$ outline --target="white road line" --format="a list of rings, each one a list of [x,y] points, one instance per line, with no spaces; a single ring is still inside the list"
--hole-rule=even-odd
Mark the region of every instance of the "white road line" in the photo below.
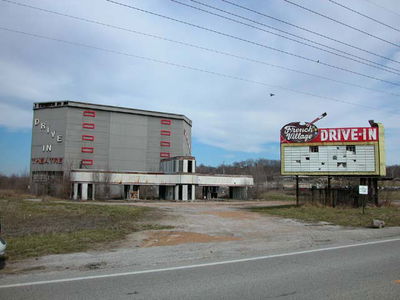
[[[312,253],[335,250],[355,247],[379,244],[384,243],[396,242],[400,241],[400,238],[376,241],[354,244],[309,250],[287,253],[263,256],[232,260],[209,263],[191,265],[175,267],[156,269],[129,272],[109,274],[80,277],[53,280],[30,282],[24,283],[20,283],[5,285],[0,285],[0,289],[20,287],[39,285],[71,282],[75,281],[88,280],[117,277],[121,277],[126,276],[160,272],[180,270],[187,269],[204,267],[220,265],[254,261],[275,258],[305,254]]]

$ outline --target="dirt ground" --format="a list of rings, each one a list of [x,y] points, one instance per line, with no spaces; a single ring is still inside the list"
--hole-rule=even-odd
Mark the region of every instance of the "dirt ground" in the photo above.
[[[242,202],[149,202],[121,203],[117,205],[131,205],[157,207],[162,211],[162,217],[154,222],[163,225],[174,226],[174,229],[162,230],[151,230],[139,232],[130,235],[123,241],[107,245],[94,251],[61,255],[53,255],[26,260],[8,265],[5,270],[0,272],[0,283],[12,281],[13,276],[21,276],[21,274],[30,274],[60,272],[69,273],[77,271],[81,272],[100,269],[105,271],[118,270],[144,269],[165,266],[176,265],[271,254],[366,241],[400,236],[400,227],[395,227],[379,229],[361,228],[349,228],[322,223],[315,224],[303,223],[293,220],[263,215],[243,209],[252,206],[268,206],[289,204],[281,201],[244,201]]]

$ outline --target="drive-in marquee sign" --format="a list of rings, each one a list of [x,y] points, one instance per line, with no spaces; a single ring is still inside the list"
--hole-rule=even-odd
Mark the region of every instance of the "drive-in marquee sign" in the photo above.
[[[292,122],[283,126],[280,132],[281,152],[281,173],[284,175],[342,175],[386,175],[384,140],[384,130],[383,125],[375,123],[370,127],[328,128],[322,128],[318,129],[316,125],[311,123]]]

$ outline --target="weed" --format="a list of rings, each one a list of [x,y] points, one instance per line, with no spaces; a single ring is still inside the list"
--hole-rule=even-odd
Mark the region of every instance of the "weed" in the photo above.
[[[259,212],[263,214],[280,216],[286,218],[290,218],[308,222],[320,222],[322,221],[338,225],[356,227],[366,227],[370,226],[372,219],[376,219],[383,220],[387,226],[400,226],[400,207],[367,207],[364,215],[361,209],[340,207],[337,208],[308,205],[297,207],[293,205],[286,205],[288,206],[268,207],[256,207],[250,208],[252,211]]]

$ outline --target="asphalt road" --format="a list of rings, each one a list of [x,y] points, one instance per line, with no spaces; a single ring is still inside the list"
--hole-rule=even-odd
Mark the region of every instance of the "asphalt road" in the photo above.
[[[13,286],[0,285],[0,299],[168,299],[400,299],[400,239],[390,241],[329,248],[245,259],[192,266],[182,266],[178,268],[138,271],[122,274],[97,274],[91,277],[62,279],[60,281],[36,282],[18,284],[16,281]]]

